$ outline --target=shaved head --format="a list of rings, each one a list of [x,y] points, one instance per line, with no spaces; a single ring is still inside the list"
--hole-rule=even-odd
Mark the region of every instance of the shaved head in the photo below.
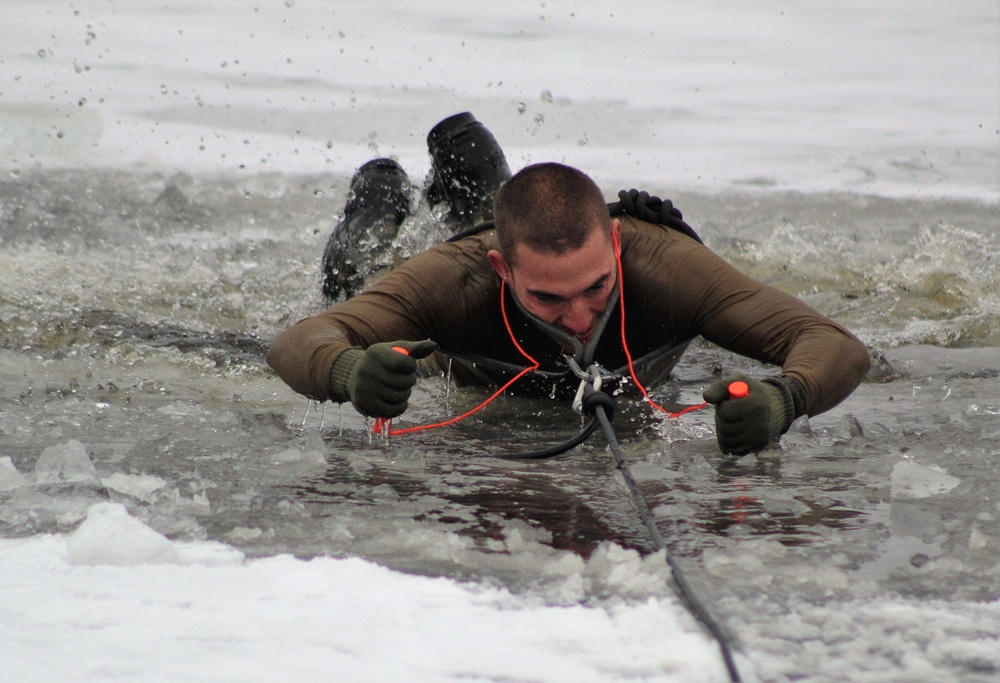
[[[537,252],[559,254],[580,248],[595,228],[606,228],[609,241],[611,221],[607,206],[600,190],[591,178],[579,170],[558,163],[542,163],[526,167],[506,181],[497,192],[494,201],[494,214],[495,228],[500,250],[507,262],[513,264],[517,246],[524,245]]]

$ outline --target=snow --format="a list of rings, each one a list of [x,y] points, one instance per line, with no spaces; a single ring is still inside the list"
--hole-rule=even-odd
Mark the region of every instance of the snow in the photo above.
[[[3,597],[0,639],[5,652],[6,681],[275,681],[477,681],[508,680],[601,682],[618,680],[717,681],[725,677],[713,644],[692,627],[683,612],[656,599],[601,608],[574,606],[551,607],[513,596],[505,590],[441,579],[400,574],[358,559],[317,559],[302,561],[286,555],[249,561],[230,547],[207,543],[171,543],[129,516],[120,505],[98,504],[74,534],[0,541],[0,593]]]

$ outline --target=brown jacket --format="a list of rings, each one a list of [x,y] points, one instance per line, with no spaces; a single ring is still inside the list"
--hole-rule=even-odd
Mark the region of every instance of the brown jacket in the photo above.
[[[746,277],[706,247],[674,231],[622,215],[621,241],[627,344],[634,359],[662,348],[681,346],[698,335],[728,350],[781,368],[802,386],[807,414],[813,415],[828,410],[848,396],[866,375],[870,361],[864,345],[846,329],[791,296]],[[512,343],[500,313],[500,281],[485,255],[495,242],[491,231],[434,247],[393,270],[368,291],[291,327],[274,340],[266,360],[293,390],[319,400],[329,399],[327,384],[330,366],[343,349],[386,341],[434,339],[444,355],[487,357],[519,369],[528,365]],[[561,347],[522,314],[507,291],[506,310],[513,330],[521,346],[541,363],[541,370],[564,370]],[[626,362],[621,343],[620,306],[616,306],[598,345],[595,360],[608,369],[620,369]],[[510,375],[479,364],[477,368],[493,378]]]

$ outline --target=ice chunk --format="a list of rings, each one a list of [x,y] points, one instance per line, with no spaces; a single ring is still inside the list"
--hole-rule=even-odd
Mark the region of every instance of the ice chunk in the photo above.
[[[839,436],[844,437],[847,442],[856,437],[864,436],[864,429],[859,419],[851,413],[847,413],[841,420],[838,428]]]
[[[960,479],[952,476],[935,466],[923,466],[907,460],[901,460],[894,466],[891,477],[891,484],[892,496],[894,500],[919,499],[942,494],[954,488],[960,483]]]
[[[817,442],[817,436],[811,425],[807,416],[803,415],[793,422],[785,434],[781,436],[779,443],[782,451],[807,451],[819,448],[822,445]]]
[[[256,527],[250,527],[236,526],[227,534],[227,538],[235,543],[246,543],[264,540],[273,540],[275,533],[273,528],[269,528],[265,531]]]
[[[948,381],[943,375],[930,376],[917,379],[912,382],[912,393],[915,401],[919,403],[925,403],[940,402],[946,400],[951,394],[952,390]]]
[[[96,470],[87,453],[87,449],[80,441],[71,440],[66,443],[47,447],[42,453],[35,467],[35,476],[37,483],[43,484],[54,483],[81,482],[91,483],[99,485],[100,481]]]
[[[0,490],[12,489],[24,485],[26,481],[24,476],[15,467],[9,456],[0,457]]]
[[[797,499],[794,492],[782,489],[770,489],[760,495],[760,499],[764,508],[769,514],[785,516],[791,515],[797,517],[810,511],[811,508],[804,503]]]
[[[681,474],[656,464],[645,462],[637,462],[629,466],[634,479],[638,482],[643,481],[667,481],[679,478]]]
[[[981,550],[987,547],[989,543],[987,538],[978,527],[973,526],[970,532],[968,546],[970,550],[974,551]]]
[[[157,412],[174,417],[184,417],[195,416],[204,411],[201,407],[192,402],[178,401],[173,402],[157,408]]]
[[[669,593],[669,570],[663,550],[643,558],[637,551],[625,548],[615,543],[605,541],[600,544],[592,554],[586,565],[583,576],[595,594],[625,598],[639,598],[654,595],[665,595]]]
[[[355,492],[354,497],[361,500],[371,500],[392,502],[401,500],[401,496],[391,484],[381,484],[371,488],[362,488]]]
[[[290,448],[271,456],[272,462],[276,465],[303,464],[308,465],[326,466],[326,460],[322,453],[314,450],[308,451],[303,451],[296,448]]]
[[[976,400],[967,402],[963,412],[966,416],[975,419],[996,420],[1000,413],[1000,404],[987,401]]]
[[[153,502],[157,492],[165,487],[167,482],[162,478],[152,475],[132,475],[121,473],[114,473],[103,480],[105,486],[118,492],[135,497],[146,502]]]
[[[114,503],[99,503],[90,507],[86,519],[67,540],[67,559],[71,564],[86,565],[127,565],[173,563],[179,562],[180,558],[177,550],[173,543],[163,535],[130,516],[123,505]]]

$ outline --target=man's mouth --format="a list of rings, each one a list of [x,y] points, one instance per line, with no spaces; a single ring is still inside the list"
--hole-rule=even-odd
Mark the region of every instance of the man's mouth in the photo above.
[[[567,339],[573,339],[581,345],[585,347],[594,333],[594,326],[592,326],[582,333],[577,333],[568,328],[558,326],[558,328],[566,337],[561,339],[556,339],[565,352],[570,353],[575,352],[569,343]]]

